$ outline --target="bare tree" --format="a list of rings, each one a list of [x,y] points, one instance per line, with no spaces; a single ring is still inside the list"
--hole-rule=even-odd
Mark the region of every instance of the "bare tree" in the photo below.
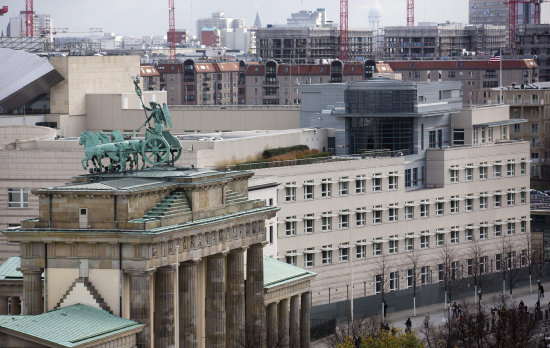
[[[380,316],[376,315],[370,317],[354,319],[355,321],[342,323],[336,326],[334,335],[327,336],[323,340],[327,346],[334,347],[344,344],[346,338],[350,338],[354,340],[359,337],[366,337],[375,334],[381,326],[381,321]]]
[[[385,295],[389,289],[389,280],[387,276],[387,273],[390,267],[388,260],[385,254],[380,255],[377,259],[374,270],[375,274],[374,282],[375,292],[381,293],[381,307],[382,321],[384,321],[385,308],[386,304],[385,299]]]
[[[412,274],[412,284],[411,284],[413,292],[413,316],[416,316],[416,293],[420,274],[419,255],[420,254],[414,249],[407,254],[405,273],[410,271]],[[409,274],[407,273],[406,276],[409,277]],[[409,286],[409,284],[406,285]]]
[[[533,247],[532,242],[531,233],[525,233],[523,243],[524,248],[522,252],[522,257],[525,258],[525,263],[527,267],[529,276],[529,281],[530,291],[532,294],[532,276],[535,270],[534,255]],[[522,262],[523,264],[523,259]]]
[[[478,304],[478,310],[482,309],[481,308],[481,297],[482,291],[484,284],[485,275],[487,266],[485,262],[482,262],[482,258],[484,252],[478,241],[470,244],[470,250],[469,254],[471,262],[471,271],[468,272],[468,276],[470,276],[474,286],[474,298],[477,298]]]
[[[508,283],[510,298],[513,299],[513,288],[518,279],[520,270],[518,266],[518,262],[516,252],[513,248],[512,244],[509,237],[503,237],[501,246],[500,250],[502,255],[503,280]],[[503,296],[504,298],[504,291]]]
[[[439,281],[442,281],[445,293],[445,299],[446,303],[451,303],[452,299],[452,295],[457,285],[457,281],[459,277],[459,271],[458,262],[456,259],[456,255],[455,250],[447,245],[440,249],[439,255],[439,259],[438,270],[442,279],[440,277]]]

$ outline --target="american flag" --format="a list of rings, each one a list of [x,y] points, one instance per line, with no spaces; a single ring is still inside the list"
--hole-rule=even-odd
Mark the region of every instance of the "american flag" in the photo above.
[[[501,61],[501,57],[500,50],[498,50],[494,55],[489,58],[488,62],[499,62]]]

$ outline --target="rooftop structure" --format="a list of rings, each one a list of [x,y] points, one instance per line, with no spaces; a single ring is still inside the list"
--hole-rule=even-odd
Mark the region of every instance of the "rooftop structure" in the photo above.
[[[550,42],[550,24],[528,24],[526,25],[519,25],[516,30],[516,38],[515,45],[517,54],[535,59],[540,68],[540,81],[550,81],[550,54],[547,49],[548,45]]]
[[[287,18],[287,26],[292,27],[322,27],[327,25],[326,16],[326,10],[323,8],[319,8],[314,11],[310,11],[302,10],[296,13],[292,13],[290,18]]]

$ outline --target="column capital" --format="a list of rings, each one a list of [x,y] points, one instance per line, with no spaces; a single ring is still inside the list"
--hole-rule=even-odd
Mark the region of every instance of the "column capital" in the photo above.
[[[16,270],[21,272],[22,273],[27,274],[40,273],[40,275],[43,271],[43,269],[42,267],[30,266],[24,266],[16,269]]]
[[[210,257],[216,258],[225,257],[229,252],[229,250],[224,250],[218,253],[207,256]]]
[[[139,269],[126,269],[122,271],[126,274],[137,276],[142,275],[150,275],[156,272],[158,270],[156,269],[141,270]]]
[[[198,263],[203,259],[201,258],[200,258],[189,259],[191,260],[182,261],[181,260],[180,265],[194,265]]]
[[[173,272],[177,270],[178,265],[176,264],[168,264],[170,265],[163,266],[156,269],[157,272]]]
[[[247,249],[248,251],[249,246],[242,246],[229,250],[230,253],[245,252]]]
[[[265,246],[270,242],[267,241],[263,241],[249,245],[249,247],[259,247],[263,248]]]

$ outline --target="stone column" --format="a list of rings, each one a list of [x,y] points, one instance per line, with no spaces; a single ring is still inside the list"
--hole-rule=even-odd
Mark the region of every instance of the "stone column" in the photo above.
[[[189,347],[191,348],[198,347],[197,334],[197,305],[196,301],[197,297],[197,270],[198,260],[195,260],[182,263],[179,268],[179,319],[179,347]]]
[[[226,304],[227,322],[226,320],[227,343],[227,347],[242,347],[245,343],[245,302],[244,257],[244,248],[230,250],[230,252],[227,256],[227,281]]]
[[[176,266],[172,265],[158,268],[155,277],[155,289],[154,328],[154,343],[155,347],[162,347],[171,348],[175,347],[175,317],[174,313],[175,297]]]
[[[31,269],[20,269],[23,274],[23,298],[24,302],[22,312],[23,310],[23,315],[37,315],[43,313],[42,283],[42,279],[41,275],[43,271],[41,268]]]
[[[278,309],[277,302],[275,302],[268,304],[266,316],[267,316],[267,348],[273,348],[277,347],[278,341],[278,322],[277,313]]]
[[[289,330],[289,338],[290,346],[294,348],[300,347],[300,296],[296,295],[291,297],[290,302]]]
[[[310,291],[305,293],[302,293],[301,297],[300,324],[300,348],[310,348],[310,321],[311,299],[311,295]]]
[[[8,307],[8,297],[6,296],[0,296],[0,315],[7,315],[9,314]]]
[[[281,300],[278,305],[278,328],[279,346],[283,348],[289,348],[289,301],[287,298]]]
[[[152,271],[136,271],[130,272],[130,319],[144,325],[143,329],[137,336],[136,346],[139,348],[152,348],[151,333],[151,328],[153,324],[153,319],[151,311],[151,303],[150,298],[152,287],[151,277]]]
[[[253,347],[265,347],[265,333],[266,329],[265,325],[266,319],[265,309],[263,297],[263,288],[264,284],[263,275],[263,243],[255,244],[250,246],[247,252],[247,256],[246,299],[246,331],[247,341],[251,343]]]
[[[21,305],[20,298],[16,296],[11,296],[10,299],[10,305],[9,314],[12,315],[20,315],[21,313]]]
[[[223,348],[226,344],[226,323],[225,300],[225,257],[224,252],[207,257],[207,263],[206,286],[206,347],[216,347]]]

